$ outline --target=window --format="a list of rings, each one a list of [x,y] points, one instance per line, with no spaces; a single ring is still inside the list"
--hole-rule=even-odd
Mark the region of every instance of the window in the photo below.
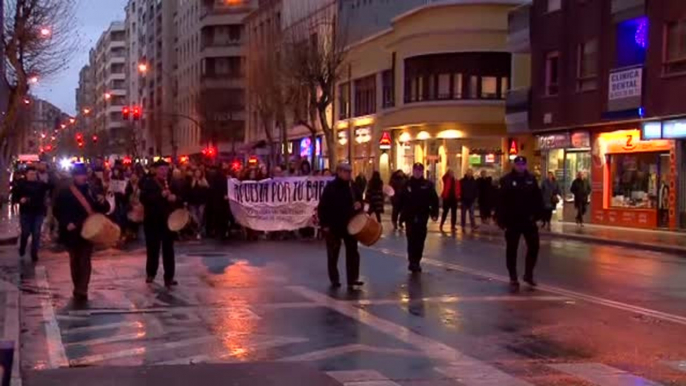
[[[481,99],[494,99],[498,98],[498,78],[494,77],[481,77]]]
[[[509,78],[505,77],[504,77],[500,79],[501,88],[500,93],[501,100],[502,99],[506,99],[508,91],[509,91]]]
[[[561,6],[562,0],[547,0],[547,12],[552,12],[557,11],[561,9]]]
[[[470,77],[469,90],[469,98],[472,99],[477,99],[479,95],[478,90],[478,85],[479,81],[478,80],[478,76],[472,76]]]
[[[346,119],[350,117],[350,83],[344,83],[339,86],[339,119]]]
[[[437,99],[450,99],[451,95],[451,74],[438,74],[438,92]]]
[[[667,31],[666,32],[667,37],[663,70],[664,74],[686,72],[686,20],[681,21],[668,23],[666,27]]]
[[[593,39],[583,44],[579,45],[578,52],[577,77],[577,90],[582,91],[593,90],[597,88],[598,46],[598,39]]]
[[[614,154],[609,157],[612,186],[612,196],[610,206],[615,207],[651,209],[657,209],[659,189],[662,180],[669,171],[669,153],[633,153],[631,154]]]
[[[462,74],[458,73],[453,75],[453,98],[456,99],[462,99],[463,97],[463,85],[462,78],[463,80]]]
[[[555,51],[556,52],[551,52],[546,55],[545,94],[549,96],[553,96],[558,94],[559,90],[559,52]]]
[[[382,72],[382,104],[383,108],[388,108],[394,106],[394,87],[393,70],[387,70]]]
[[[376,113],[376,75],[371,75],[354,81],[355,105],[354,112],[355,116],[360,116],[372,114]]]
[[[643,65],[646,59],[646,51],[648,44],[648,35],[649,25],[648,18],[644,16],[638,18],[627,20],[617,24],[616,43],[616,67],[625,67]]]

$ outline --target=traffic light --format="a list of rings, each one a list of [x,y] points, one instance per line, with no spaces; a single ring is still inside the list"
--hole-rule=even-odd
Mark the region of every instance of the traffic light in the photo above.
[[[98,136],[97,135],[93,135],[92,138],[93,143],[97,143],[98,139]]]
[[[128,106],[124,106],[122,109],[122,114],[123,120],[129,120],[130,112],[130,107]]]
[[[136,121],[140,120],[142,112],[142,108],[138,106],[134,106],[133,109],[133,120]]]
[[[78,146],[79,148],[83,148],[84,147],[84,143],[82,142],[78,142]]]
[[[83,140],[83,134],[79,133],[78,134],[77,132],[76,137],[77,142],[82,142]]]

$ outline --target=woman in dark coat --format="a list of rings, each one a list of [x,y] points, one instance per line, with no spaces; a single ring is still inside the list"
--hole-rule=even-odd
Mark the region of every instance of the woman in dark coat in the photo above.
[[[368,183],[366,192],[365,196],[365,200],[369,205],[368,213],[370,214],[374,213],[376,216],[378,222],[381,222],[381,214],[384,213],[384,203],[383,182],[378,171],[374,171],[372,176]]]

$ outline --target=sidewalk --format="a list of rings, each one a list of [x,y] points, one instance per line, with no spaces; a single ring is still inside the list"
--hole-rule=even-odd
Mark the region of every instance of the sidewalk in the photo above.
[[[3,207],[0,216],[0,245],[15,245],[19,237],[20,230],[19,229],[19,215],[10,215],[8,212],[8,208]]]
[[[4,245],[0,249],[0,332],[2,336],[0,340],[0,370],[4,373],[11,373],[11,386],[21,386],[20,367],[20,296],[19,289],[21,269],[17,251],[14,247],[19,233],[17,217],[9,220],[5,214],[0,222],[0,245]],[[8,359],[13,351],[13,362],[11,368],[5,368]]]

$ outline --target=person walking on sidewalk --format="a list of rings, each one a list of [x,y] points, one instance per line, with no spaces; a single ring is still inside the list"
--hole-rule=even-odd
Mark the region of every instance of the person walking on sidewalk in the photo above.
[[[26,179],[21,181],[16,188],[15,194],[17,195],[20,208],[20,220],[21,232],[19,254],[21,258],[25,255],[29,237],[31,237],[31,258],[34,263],[38,260],[38,254],[40,247],[42,225],[47,213],[46,200],[47,194],[50,189],[49,184],[39,179],[36,168],[29,167],[26,172]]]
[[[578,226],[583,227],[584,225],[584,216],[587,210],[589,198],[591,193],[591,188],[584,172],[578,172],[577,177],[572,184],[570,190],[574,197],[574,204],[577,211],[576,222]]]
[[[451,231],[455,231],[456,227],[458,201],[460,197],[460,183],[455,178],[452,170],[448,170],[442,179],[443,187],[441,196],[443,209],[440,225],[440,230],[442,231],[449,212],[450,212],[451,226]]]
[[[378,222],[381,223],[381,216],[384,212],[384,201],[383,182],[378,171],[374,171],[370,180],[369,181],[365,195],[365,199],[369,206],[368,212],[370,215],[374,214]]]
[[[460,181],[461,220],[462,233],[466,231],[466,215],[469,214],[470,223],[472,230],[478,229],[475,221],[474,208],[474,204],[478,196],[478,186],[472,169],[468,169],[464,177]]]
[[[403,228],[403,223],[399,221],[400,209],[399,211],[400,193],[404,188],[407,182],[407,178],[405,174],[402,170],[398,170],[393,173],[390,180],[389,184],[393,190],[394,194],[391,200],[392,208],[392,212],[391,219],[393,224],[394,230],[401,229]]]
[[[408,270],[413,273],[419,273],[422,271],[420,263],[422,258],[427,232],[427,224],[430,216],[434,222],[438,220],[439,210],[439,200],[433,183],[424,178],[424,166],[420,163],[413,164],[413,173],[404,190],[400,192],[401,196],[400,208],[401,212],[401,217],[405,224],[406,228],[408,259],[409,261]]]
[[[506,261],[510,279],[510,283],[513,289],[519,288],[517,269],[517,258],[519,239],[523,236],[527,245],[524,280],[529,285],[536,286],[534,279],[534,270],[538,257],[540,242],[537,222],[541,217],[543,209],[541,191],[535,177],[527,169],[527,159],[522,156],[517,156],[514,161],[514,170],[502,178],[498,205],[496,214],[499,227],[505,230],[506,246]]]
[[[70,258],[70,264],[71,276],[74,287],[73,294],[75,301],[86,301],[88,297],[88,288],[92,269],[91,258],[93,251],[93,244],[81,236],[81,231],[84,223],[90,214],[95,212],[104,213],[109,212],[110,206],[102,194],[95,195],[87,182],[88,178],[86,167],[81,164],[77,164],[72,167],[73,182],[57,194],[53,208],[53,212],[58,222],[60,242],[66,247]]]
[[[351,180],[352,168],[348,163],[342,163],[337,166],[335,179],[326,185],[322,194],[318,208],[319,222],[325,238],[327,253],[329,279],[333,288],[337,288],[341,286],[338,268],[338,262],[341,246],[345,243],[346,255],[346,277],[349,289],[365,284],[359,280],[360,260],[357,240],[347,232],[347,225],[356,214],[363,210],[362,200],[362,194]]]
[[[551,229],[551,225],[552,215],[557,206],[560,201],[561,190],[553,172],[548,172],[548,177],[541,184],[541,189],[543,200],[543,209],[544,209],[541,228],[549,230]]]
[[[478,200],[480,217],[482,224],[489,224],[492,214],[493,204],[492,200],[494,195],[493,190],[494,192],[493,179],[488,174],[486,170],[481,170],[480,176],[477,180]]]
[[[146,250],[147,254],[146,271],[147,275],[146,283],[153,283],[159,267],[160,249],[162,249],[162,255],[164,271],[164,283],[167,288],[178,284],[175,279],[175,270],[174,233],[169,230],[167,223],[169,215],[180,206],[181,201],[180,192],[175,191],[169,180],[169,165],[164,161],[159,160],[154,164],[156,172],[155,177],[146,179],[142,185],[140,198],[144,208],[144,229],[146,241]]]

